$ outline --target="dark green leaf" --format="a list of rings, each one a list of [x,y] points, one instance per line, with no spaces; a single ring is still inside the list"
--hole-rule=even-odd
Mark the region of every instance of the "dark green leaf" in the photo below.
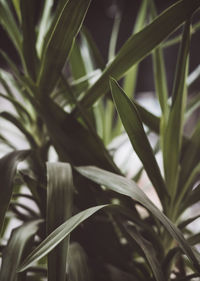
[[[94,167],[87,166],[83,167],[79,167],[75,169],[84,176],[97,183],[103,185],[116,192],[128,196],[137,201],[145,207],[161,222],[171,235],[178,243],[178,244],[183,251],[193,263],[196,269],[200,272],[200,265],[192,249],[188,243],[187,243],[179,229],[159,210],[145,194],[136,184],[136,183],[129,179],[101,169]]]
[[[126,74],[123,84],[123,88],[129,98],[131,98],[133,95],[136,87],[138,72],[138,66],[140,65],[134,65]],[[139,10],[138,13],[135,24],[134,23],[133,34],[135,34],[141,30],[144,26],[146,19],[148,3],[148,1],[144,0],[143,0]]]
[[[0,21],[2,25],[8,34],[12,41],[12,42],[21,56],[22,53],[22,37],[20,33],[19,29],[12,13],[9,7],[8,1],[6,0],[1,0],[0,3]]]
[[[0,173],[1,177],[0,186],[0,194],[1,192],[0,201],[0,235],[3,224],[5,214],[9,205],[12,194],[13,186],[13,180],[16,172],[17,166],[20,161],[23,161],[28,154],[29,152],[26,150],[23,150],[19,151],[15,151],[11,153],[7,154],[7,155],[0,159]]]
[[[36,78],[36,68],[37,58],[35,44],[36,40],[35,25],[35,19],[36,5],[36,1],[34,0],[28,0],[30,1],[25,0],[21,0],[20,2],[21,8],[22,23],[23,41],[23,54],[26,67],[25,71],[29,74],[32,79],[35,80]]]
[[[138,33],[130,37],[123,46],[113,61],[107,67],[100,78],[97,81],[91,88],[89,88],[86,94],[82,100],[81,105],[85,107],[90,107],[96,102],[99,97],[108,92],[109,88],[108,79],[110,75],[117,79],[121,78],[132,66],[140,61],[152,51],[156,47],[168,36],[182,24],[200,5],[200,0],[193,0],[188,2],[188,0],[182,0],[184,1],[179,1],[166,10],[160,15],[151,23]],[[75,115],[78,112],[75,110]]]
[[[177,66],[173,89],[171,110],[170,110],[168,123],[167,123],[163,138],[163,158],[165,174],[167,188],[174,199],[174,194],[176,193],[179,173],[179,167],[180,153],[182,142],[183,126],[185,105],[186,99],[186,79],[188,68],[188,60],[190,40],[190,21],[187,21],[183,33],[183,37],[180,49]]]
[[[129,99],[114,79],[111,79],[110,82],[112,95],[118,112],[122,122],[131,142],[134,149],[144,166],[144,167],[162,202],[167,194],[166,188],[157,163],[153,153],[152,149],[145,132],[138,112],[136,107],[134,103],[129,100]]]
[[[71,166],[66,163],[47,163],[47,184],[48,182],[47,191],[47,235],[53,231],[59,226],[72,216],[73,185],[72,174]],[[58,281],[64,281],[66,273],[66,268],[67,256],[69,244],[69,237],[66,237],[48,256],[48,280],[51,281],[57,280]]]
[[[50,136],[53,142],[61,160],[66,161],[74,165],[86,165],[89,163],[96,165],[100,167],[105,167],[109,170],[114,171],[118,171],[118,169],[115,165],[110,155],[109,155],[102,142],[99,138],[83,126],[80,122],[75,119],[72,115],[65,112],[49,99],[47,99],[42,107],[42,111],[41,113],[47,126]]]
[[[141,235],[135,227],[131,226],[127,226],[126,229],[130,235],[136,242],[141,248],[145,255],[150,265],[155,277],[157,281],[163,281],[165,280],[161,267],[159,260],[157,258],[155,250],[150,242],[141,236]]]
[[[15,281],[17,278],[17,269],[20,263],[30,241],[36,233],[38,229],[38,226],[41,221],[42,220],[38,220],[36,221],[32,221],[28,222],[17,228],[13,230],[10,239],[9,239],[7,247],[4,249],[2,259],[2,265],[0,273],[0,281],[6,281],[4,280]]]
[[[34,148],[37,146],[33,136],[32,135],[25,127],[24,124],[21,123],[19,119],[10,113],[8,112],[2,112],[0,113],[0,117],[1,117],[10,122],[18,128],[24,135],[27,139],[31,147]]]
[[[69,0],[65,1],[60,12],[52,22],[51,33],[47,39],[46,37],[47,42],[44,48],[38,81],[40,91],[40,95],[49,95],[54,88],[57,83],[59,77],[66,60],[70,53],[71,48],[73,44],[74,40],[78,33],[80,29],[88,8],[91,0]]]

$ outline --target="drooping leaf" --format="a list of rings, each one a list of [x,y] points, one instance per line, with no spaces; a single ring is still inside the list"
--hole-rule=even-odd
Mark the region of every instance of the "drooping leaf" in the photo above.
[[[177,2],[169,8],[167,9],[160,15],[151,23],[139,32],[131,36],[122,47],[118,53],[113,61],[107,67],[99,79],[89,88],[81,102],[81,105],[85,107],[91,107],[97,100],[101,96],[106,93],[109,89],[108,79],[110,75],[117,79],[121,78],[132,66],[140,61],[145,57],[156,47],[168,36],[182,24],[188,17],[192,15],[195,10],[200,6],[200,0],[193,0],[188,2],[188,0],[184,0]],[[73,114],[78,114],[78,110],[77,107]]]
[[[127,196],[137,201],[150,211],[156,219],[157,219],[161,222],[171,235],[178,243],[179,246],[192,262],[197,270],[200,271],[200,265],[193,251],[193,250],[184,238],[180,230],[160,211],[152,202],[141,189],[136,184],[136,183],[129,179],[101,169],[96,167],[85,166],[76,168],[79,173],[93,181],[101,185],[103,185],[116,192]]]
[[[66,163],[47,163],[47,220],[47,235],[53,231],[59,226],[72,216],[73,185],[72,174],[71,166]],[[48,255],[48,280],[51,281],[57,280],[58,281],[62,281],[65,279],[66,271],[66,266],[67,258],[69,243],[69,237],[67,237],[50,253]]]
[[[110,79],[110,83],[112,95],[118,112],[125,129],[128,135],[132,145],[135,151],[142,162],[146,171],[160,198],[162,203],[166,197],[167,193],[164,181],[161,174],[150,144],[148,140],[145,132],[138,112],[136,107],[134,103],[129,100],[129,99],[114,79]]]
[[[29,267],[32,263],[37,261],[43,257],[51,251],[64,239],[81,223],[92,215],[96,212],[105,207],[106,207],[106,205],[102,205],[100,206],[92,207],[77,214],[72,217],[64,223],[61,225],[55,230],[44,240],[42,242],[37,248],[35,248],[31,254],[27,256],[23,263],[19,266],[18,270],[19,272],[23,271]]]
[[[15,151],[8,154],[2,158],[0,160],[0,173],[1,177],[0,184],[0,194],[1,192],[0,201],[0,233],[1,235],[1,230],[3,226],[3,222],[4,220],[5,214],[9,205],[12,194],[13,186],[13,181],[16,171],[18,163],[26,158],[29,152],[26,150],[18,150],[20,151]]]
[[[40,71],[38,78],[38,83],[41,95],[49,95],[55,86],[57,82],[61,72],[66,60],[70,53],[74,40],[78,33],[80,29],[90,3],[90,0],[69,0],[65,1],[60,12],[54,19],[50,28],[51,34],[46,38],[47,42],[43,49]]]
[[[2,259],[2,264],[0,274],[0,281],[4,281],[6,280],[13,281],[17,280],[17,269],[23,257],[27,250],[27,245],[28,247],[31,240],[36,233],[38,229],[39,223],[41,223],[41,220],[35,220],[37,221],[32,221],[25,223],[19,227],[13,230],[7,245],[3,252]]]
[[[26,128],[19,119],[10,113],[5,111],[0,113],[0,117],[1,117],[10,122],[20,130],[24,135],[27,139],[31,147],[35,148],[36,147],[36,143],[33,136],[32,135]]]

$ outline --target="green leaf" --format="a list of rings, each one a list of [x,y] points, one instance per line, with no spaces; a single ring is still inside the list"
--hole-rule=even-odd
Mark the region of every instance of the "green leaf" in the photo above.
[[[10,122],[20,130],[24,135],[27,139],[29,143],[32,148],[36,148],[37,146],[37,145],[33,136],[32,135],[25,127],[19,119],[10,113],[5,111],[0,113],[0,117],[1,117]]]
[[[81,55],[80,48],[77,42],[75,41],[73,45],[72,51],[71,51],[69,59],[69,62],[72,74],[73,79],[77,80],[78,79],[85,76],[87,74],[83,59]],[[76,88],[78,88],[79,93],[80,92],[87,88],[89,84],[88,85],[88,81],[83,81],[85,82],[80,85],[77,85]]]
[[[142,60],[145,57],[156,47],[168,36],[182,24],[200,5],[200,0],[182,0],[184,1],[179,1],[166,10],[160,15],[151,23],[142,30],[129,38],[119,51],[115,58],[107,67],[100,78],[89,88],[81,102],[81,105],[85,107],[90,107],[97,101],[99,97],[108,92],[109,88],[108,80],[109,76],[113,76],[116,79],[123,77],[128,70],[135,64]],[[78,109],[77,108],[73,114],[77,114]]]
[[[49,234],[53,231],[59,226],[72,216],[73,190],[72,170],[70,165],[66,163],[47,163],[47,226],[47,234]],[[62,281],[65,279],[66,271],[66,266],[67,258],[69,243],[69,237],[66,237],[48,256],[48,281],[55,281],[53,280]]]
[[[186,91],[186,79],[188,68],[188,60],[190,40],[190,21],[187,21],[184,28],[182,42],[180,48],[177,66],[176,73],[174,81],[172,97],[172,105],[170,110],[168,123],[167,123],[163,138],[163,158],[165,175],[167,188],[173,199],[176,193],[178,181],[179,171],[179,164],[181,147],[182,143],[183,127],[184,115],[186,99],[187,92]]]
[[[0,20],[1,24],[8,34],[13,43],[17,50],[20,55],[22,55],[22,37],[20,33],[19,29],[15,20],[9,7],[8,1],[6,0],[1,0],[0,3]]]
[[[41,18],[38,28],[38,33],[36,45],[37,53],[39,58],[41,57],[43,45],[44,43],[44,39],[49,27],[51,23],[51,10],[53,6],[53,0],[45,0],[45,1]]]
[[[41,108],[42,112],[41,113],[46,124],[48,131],[53,142],[56,150],[59,156],[61,161],[65,161],[71,164],[76,165],[88,165],[89,163],[92,165],[96,165],[100,167],[106,167],[106,169],[113,171],[119,171],[108,152],[105,148],[100,138],[99,138],[86,128],[70,114],[66,113],[51,100],[47,99]]]
[[[25,0],[21,0],[20,2],[22,19],[22,23],[23,41],[23,53],[26,69],[25,67],[26,74],[27,72],[34,81],[36,78],[36,71],[37,57],[35,45],[36,41],[35,25],[34,21],[35,21],[36,4],[35,0],[28,0],[30,1]]]
[[[159,134],[160,128],[160,118],[150,112],[138,103],[135,100],[134,103],[138,111],[143,123],[151,130],[157,134]]]
[[[161,265],[158,259],[157,258],[155,250],[152,244],[141,235],[138,230],[134,226],[128,225],[126,228],[126,229],[130,235],[136,242],[141,248],[145,255],[147,260],[149,263],[156,279],[158,281],[164,281],[165,279],[163,273],[161,269]]]
[[[23,150],[19,151],[15,151],[8,154],[7,155],[0,159],[0,173],[1,177],[0,186],[0,194],[1,192],[0,201],[0,233],[1,235],[1,230],[3,226],[4,217],[11,199],[13,188],[13,180],[16,173],[17,166],[19,162],[24,160],[27,156],[29,152],[26,150]]]
[[[125,129],[128,135],[132,145],[135,151],[143,164],[146,171],[152,183],[153,184],[162,203],[164,202],[164,197],[166,200],[167,193],[165,185],[151,147],[143,127],[140,116],[134,103],[129,100],[129,99],[114,79],[110,79],[110,83],[112,95],[118,112]]]
[[[9,101],[13,105],[16,110],[19,115],[20,113],[20,117],[23,118],[24,121],[28,119],[30,123],[31,121],[32,123],[32,119],[29,113],[25,107],[24,107],[22,103],[18,102],[16,99],[9,96],[5,95],[1,93],[0,92],[0,97],[1,97]]]
[[[112,30],[110,37],[110,39],[108,51],[108,62],[112,61],[114,59],[115,55],[117,42],[119,31],[121,20],[121,14],[119,10],[118,10],[116,6],[115,7],[115,15]]]
[[[116,192],[127,196],[137,201],[150,211],[164,226],[175,240],[177,241],[179,246],[192,262],[196,269],[200,272],[200,265],[192,249],[186,241],[183,236],[179,229],[157,208],[141,189],[136,184],[136,183],[129,179],[110,172],[104,170],[96,167],[86,166],[82,167],[75,168],[79,173],[89,179],[101,185],[103,185]]]
[[[0,281],[9,280],[9,281],[13,281],[17,280],[17,275],[18,275],[17,271],[16,271],[21,261],[23,256],[27,250],[27,245],[28,247],[30,243],[37,231],[39,226],[39,223],[41,223],[41,220],[35,220],[37,221],[32,221],[25,223],[21,226],[13,230],[7,245],[3,252],[2,260],[2,264],[0,274]]]
[[[69,251],[69,275],[71,280],[76,281],[91,281],[91,271],[89,267],[88,258],[86,253],[83,248],[79,243],[75,242],[73,243],[71,243]]]
[[[15,9],[19,22],[20,24],[21,22],[21,15],[20,4],[20,0],[12,0],[13,5]]]
[[[77,214],[72,217],[64,223],[61,225],[55,230],[44,240],[42,242],[37,248],[35,248],[31,254],[27,256],[23,263],[19,266],[18,270],[19,272],[23,271],[29,267],[32,263],[37,261],[43,257],[51,251],[64,239],[81,223],[95,213],[101,209],[107,206],[108,205],[102,205],[100,206],[92,207]]]
[[[168,95],[167,82],[166,75],[165,64],[163,55],[163,51],[161,46],[158,46],[153,52],[153,62],[154,78],[156,91],[160,104],[163,113],[167,118],[166,114],[168,110]],[[155,19],[156,15],[156,10],[153,1],[151,3],[151,9],[152,15]]]
[[[64,4],[60,12],[54,20],[53,19],[51,30],[51,34],[46,38],[47,42],[44,48],[38,80],[38,83],[40,91],[40,95],[50,95],[51,91],[54,89],[66,60],[70,53],[74,40],[78,33],[80,29],[90,3],[90,0],[69,0],[64,2]]]
[[[126,73],[123,84],[123,88],[129,98],[131,98],[133,95],[136,87],[138,72],[138,68],[139,64],[135,65]],[[144,26],[146,19],[147,14],[148,2],[147,0],[143,0],[138,13],[135,24],[134,25],[133,34],[135,34],[141,30]]]
[[[88,45],[92,58],[94,59],[94,63],[97,69],[104,69],[105,65],[104,59],[97,46],[89,31],[87,30],[85,26],[83,26],[81,30],[81,36],[87,43],[87,47]]]
[[[185,183],[199,164],[200,150],[200,122],[198,122],[195,127],[194,132],[193,132],[191,137],[188,142],[184,148],[182,155],[181,164],[180,176],[179,185],[179,192],[181,192],[182,188],[185,184]],[[178,197],[178,193],[177,191],[177,195]]]

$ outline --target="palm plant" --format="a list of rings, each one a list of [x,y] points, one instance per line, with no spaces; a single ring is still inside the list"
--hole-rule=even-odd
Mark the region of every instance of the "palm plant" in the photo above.
[[[15,126],[26,144],[26,148],[19,149],[2,129],[0,139],[9,152],[0,159],[1,189],[0,201],[1,261],[0,280],[59,280],[140,280],[189,280],[200,277],[200,258],[197,246],[200,242],[199,233],[195,233],[187,226],[199,218],[200,214],[187,215],[186,211],[199,202],[199,174],[200,170],[199,153],[199,121],[195,125],[191,135],[185,136],[184,127],[199,105],[199,94],[189,100],[187,90],[191,82],[187,79],[189,66],[190,38],[199,27],[198,22],[192,26],[192,16],[200,6],[200,0],[180,0],[157,16],[154,1],[143,0],[139,9],[132,35],[115,55],[116,40],[119,27],[119,15],[116,15],[110,41],[108,62],[106,64],[88,30],[82,25],[90,4],[90,0],[46,0],[40,6],[40,11],[36,13],[38,8],[34,0],[16,0],[10,1],[0,0],[1,24],[9,36],[19,56],[20,65],[15,64],[6,53],[1,52],[8,65],[9,71],[1,69],[0,78],[2,89],[1,98],[7,100],[11,106],[10,112],[3,109],[0,114],[2,120]],[[158,117],[139,104],[134,97],[135,88],[139,63],[150,54],[152,58],[156,93],[162,114]],[[128,179],[114,162],[108,146],[114,138],[121,135],[125,131],[143,166],[133,179]],[[180,46],[172,94],[168,92],[163,50],[175,43],[180,43]],[[157,207],[137,185],[140,175],[145,170],[158,196],[162,210]],[[156,149],[152,148],[144,125],[157,135],[158,145]],[[183,24],[181,35],[172,40],[165,40]],[[159,167],[155,155],[159,150],[162,154],[164,171]],[[56,151],[57,161],[52,162],[51,151]],[[23,161],[24,165],[17,169],[18,163]],[[141,207],[147,211],[144,217]],[[17,219],[18,226],[12,226]]]

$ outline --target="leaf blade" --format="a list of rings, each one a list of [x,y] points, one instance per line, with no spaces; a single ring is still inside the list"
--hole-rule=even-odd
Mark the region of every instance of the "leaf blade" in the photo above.
[[[110,80],[111,91],[116,107],[122,122],[131,142],[133,148],[142,162],[147,173],[157,192],[157,193],[163,203],[163,200],[167,196],[167,192],[164,181],[162,177],[157,163],[154,156],[152,149],[148,140],[145,132],[139,115],[136,107],[134,103],[132,103],[120,87],[114,79]]]
[[[49,234],[65,221],[72,216],[72,208],[73,188],[72,171],[70,165],[66,163],[62,163],[47,163],[47,235]],[[66,271],[66,264],[68,253],[69,241],[69,237],[63,240],[52,252],[48,254],[48,280],[51,281],[56,280],[61,281],[65,279]]]
[[[39,75],[38,79],[38,83],[41,95],[50,95],[51,90],[52,91],[56,84],[66,60],[69,55],[73,42],[79,31],[83,22],[85,16],[91,0],[69,0],[65,1],[60,13],[52,23],[53,29],[47,41],[47,43],[43,52],[42,61]],[[54,70],[52,73],[52,68]]]
[[[28,268],[31,263],[38,260],[44,256],[57,246],[68,234],[82,222],[88,218],[96,212],[108,205],[102,205],[100,206],[92,207],[77,214],[70,218],[70,219],[60,226],[55,230],[34,250],[33,251],[24,261],[19,267],[18,270],[19,272],[23,271],[27,268]]]

